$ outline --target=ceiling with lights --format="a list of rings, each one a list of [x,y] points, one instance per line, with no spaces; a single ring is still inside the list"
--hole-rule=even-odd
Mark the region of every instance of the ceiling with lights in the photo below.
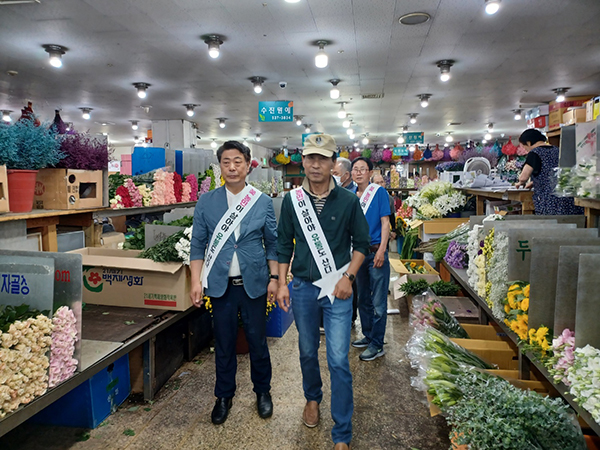
[[[443,143],[449,135],[456,141],[517,136],[525,127],[524,117],[516,121],[519,111],[553,100],[567,87],[567,96],[600,94],[600,3],[596,0],[305,0],[63,0],[0,0],[0,110],[9,111],[14,119],[29,99],[42,120],[51,121],[58,107],[65,122],[73,122],[76,129],[108,134],[115,146],[130,146],[135,135],[144,135],[154,119],[186,119],[198,123],[199,146],[207,149],[212,141],[261,137],[260,144],[268,147],[301,146],[301,134],[309,130],[331,133],[339,145],[395,143],[403,130],[425,132],[425,143]],[[294,101],[294,122],[281,123],[258,122],[258,101],[283,100]]]

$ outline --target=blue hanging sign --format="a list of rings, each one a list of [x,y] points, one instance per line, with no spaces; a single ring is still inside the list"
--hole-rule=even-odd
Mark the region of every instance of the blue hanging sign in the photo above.
[[[408,133],[404,133],[405,142],[407,145],[416,144],[423,144],[424,142],[424,132],[406,132]]]
[[[293,121],[293,101],[259,101],[258,114],[259,122],[289,122]]]
[[[393,156],[407,156],[409,155],[409,151],[407,146],[399,146],[393,148]]]

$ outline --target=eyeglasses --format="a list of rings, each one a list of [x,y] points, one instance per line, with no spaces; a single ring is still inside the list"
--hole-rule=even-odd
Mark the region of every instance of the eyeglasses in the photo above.
[[[369,170],[364,168],[360,169],[356,168],[353,168],[352,171],[354,173],[360,174],[364,174],[368,172]]]

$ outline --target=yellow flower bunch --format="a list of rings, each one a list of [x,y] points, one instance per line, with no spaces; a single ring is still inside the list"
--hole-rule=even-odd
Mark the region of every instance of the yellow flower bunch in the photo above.
[[[349,152],[344,150],[340,152],[340,157],[342,157],[348,159],[349,159]]]
[[[508,327],[518,335],[521,340],[526,341],[528,340],[528,322],[529,294],[530,286],[527,282],[519,281],[512,283],[508,290],[507,296],[504,302],[504,310],[507,316],[507,317],[504,321]]]
[[[551,343],[552,339],[549,335],[549,329],[542,325],[537,330],[533,328],[529,330],[528,335],[530,345],[535,347],[541,352],[542,356],[546,356],[546,352],[551,348]]]
[[[491,229],[488,234],[485,238],[484,240],[483,253],[486,259],[486,262],[490,260],[493,254],[493,250],[494,234],[495,230]]]
[[[275,160],[280,164],[285,165],[290,163],[291,161],[291,157],[286,157],[284,153],[282,152],[275,157]]]

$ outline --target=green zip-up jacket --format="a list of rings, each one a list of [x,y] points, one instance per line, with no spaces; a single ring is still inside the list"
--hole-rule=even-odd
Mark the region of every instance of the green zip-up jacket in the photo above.
[[[369,226],[363,213],[357,195],[336,185],[329,194],[318,219],[335,259],[336,267],[340,268],[351,261],[351,248],[368,256],[370,243]],[[292,275],[311,281],[315,281],[322,278],[313,258],[296,215],[289,193],[283,199],[278,228],[278,242],[277,246],[278,262],[284,264],[289,263],[294,252]],[[309,200],[314,204],[312,196],[308,195]],[[296,243],[294,248],[294,238]]]

